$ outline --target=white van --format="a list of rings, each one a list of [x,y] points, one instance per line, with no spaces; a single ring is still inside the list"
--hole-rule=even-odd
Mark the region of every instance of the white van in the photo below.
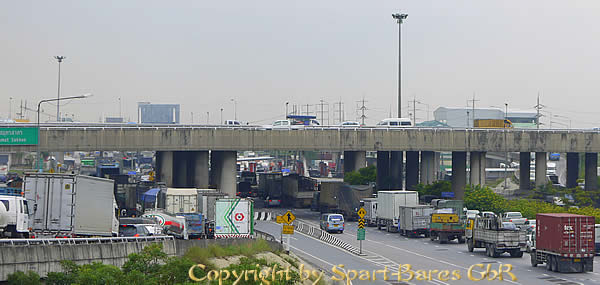
[[[239,126],[242,124],[239,121],[235,120],[226,120],[224,123],[224,125],[231,126]]]
[[[406,127],[413,127],[413,123],[411,119],[409,118],[386,118],[388,119],[384,119],[378,123],[377,123],[376,127],[401,127],[399,128]]]

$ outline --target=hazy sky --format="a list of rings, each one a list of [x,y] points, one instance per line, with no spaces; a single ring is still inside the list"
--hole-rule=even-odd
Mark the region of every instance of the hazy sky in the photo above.
[[[356,119],[357,101],[365,97],[369,124],[389,116],[390,107],[396,114],[398,26],[390,15],[399,11],[410,14],[403,26],[403,106],[412,97],[429,106],[430,113],[439,106],[464,106],[475,93],[477,107],[502,106],[508,101],[509,109],[531,109],[536,103],[536,96],[540,91],[541,101],[553,115],[571,117],[574,128],[600,126],[598,115],[600,63],[600,1],[509,0],[485,1],[352,1],[348,0],[306,1],[257,0],[251,1],[20,1],[0,2],[0,101],[0,117],[7,117],[9,97],[13,97],[12,104],[13,117],[22,99],[32,110],[40,99],[57,97],[57,63],[53,56],[62,55],[67,57],[62,66],[62,97],[91,92],[94,97],[66,104],[60,110],[80,121],[97,121],[103,116],[119,116],[118,97],[122,97],[123,116],[136,119],[136,101],[182,104],[181,122],[189,123],[194,112],[194,121],[206,123],[208,111],[211,123],[218,123],[220,107],[224,108],[224,119],[234,118],[232,98],[237,100],[237,118],[245,122],[267,124],[285,115],[285,103],[308,105],[312,113],[321,99],[329,103],[329,116],[338,118],[332,103],[342,100],[347,121]],[[417,121],[427,119],[426,105],[418,104]],[[48,104],[43,109],[47,113],[56,115],[56,107]],[[569,124],[567,119],[555,117],[553,121]],[[35,121],[34,112],[28,112],[26,116]]]

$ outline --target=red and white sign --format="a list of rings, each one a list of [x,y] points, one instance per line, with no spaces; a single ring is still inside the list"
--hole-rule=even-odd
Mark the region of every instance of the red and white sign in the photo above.
[[[243,221],[245,217],[243,213],[236,213],[234,217],[235,220],[239,222],[239,221]]]

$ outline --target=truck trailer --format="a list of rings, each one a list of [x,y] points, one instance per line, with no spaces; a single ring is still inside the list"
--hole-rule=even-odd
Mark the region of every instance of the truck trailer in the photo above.
[[[460,243],[465,243],[465,215],[463,211],[463,201],[459,200],[447,200],[435,199],[430,202],[435,209],[431,216],[430,225],[430,232],[429,236],[431,241],[438,239],[442,244],[455,239]]]
[[[114,194],[114,181],[109,179],[88,176],[68,174],[34,173],[26,173],[23,187],[25,196],[32,210],[30,211],[31,227],[37,237],[54,237],[97,236],[117,236],[119,223],[116,215],[118,210]]]
[[[362,205],[366,212],[364,218],[366,222],[367,226],[372,227],[377,225],[377,198],[366,198],[362,200],[363,204],[364,205]]]
[[[513,257],[521,257],[526,250],[527,236],[525,231],[522,231],[515,227],[511,228],[503,227],[502,221],[497,217],[477,217],[468,219],[465,232],[468,251],[472,253],[475,248],[486,248],[486,256],[497,258],[503,253],[508,252]]]
[[[229,198],[216,199],[216,210],[215,233],[215,238],[248,238],[254,235],[254,217],[253,202],[251,199]]]
[[[377,204],[377,227],[381,230],[384,226],[387,232],[394,232],[398,230],[398,222],[400,207],[403,206],[417,206],[419,201],[418,192],[414,191],[378,191]]]
[[[433,207],[429,205],[418,205],[416,206],[399,206],[399,220],[398,229],[401,234],[405,236],[412,237],[417,237],[423,235],[428,238],[429,232],[430,216],[433,212]]]
[[[589,272],[593,271],[593,261],[595,254],[595,218],[591,216],[587,216],[563,213],[536,214],[536,230],[533,246],[530,255],[532,267],[545,263],[547,271],[564,272]]]

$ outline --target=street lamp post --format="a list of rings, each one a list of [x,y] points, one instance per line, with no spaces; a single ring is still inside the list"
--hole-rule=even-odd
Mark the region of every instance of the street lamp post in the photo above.
[[[39,102],[37,108],[37,126],[38,140],[37,144],[36,163],[36,170],[41,173],[39,158],[40,160],[40,107],[42,103],[56,101],[60,100],[60,98],[54,98],[52,99],[44,99],[40,101]],[[85,95],[81,95],[68,97],[63,98],[63,100],[79,99],[87,98],[92,96],[92,94],[83,94]]]
[[[505,130],[504,132],[504,136],[505,144],[504,142],[505,148],[505,163],[504,182],[504,189],[507,189],[507,173],[508,155],[506,141],[506,137],[507,135]],[[508,103],[505,103],[505,109],[504,120],[507,120],[508,107]]]
[[[64,56],[55,56],[54,58],[58,60],[58,83],[57,100],[54,101],[57,101],[57,116],[56,118],[57,122],[60,122],[60,91],[61,79],[61,64],[64,59],[66,59],[66,57]]]
[[[289,113],[288,112],[288,108],[289,102],[287,102],[285,103],[286,109],[286,120],[287,118]]]
[[[13,97],[9,97],[9,109],[8,118],[9,120],[12,119],[12,107],[11,109]]]
[[[392,17],[397,20],[397,21],[399,27],[398,32],[398,116],[400,119],[401,115],[401,26],[403,22],[403,20],[407,18],[408,14],[403,14],[395,13],[397,14],[392,14]]]
[[[234,104],[234,120],[238,121],[237,120],[237,101],[234,99],[230,99],[230,102],[231,100]]]
[[[220,111],[220,124],[221,124],[225,123],[223,121],[223,108],[221,108]]]

